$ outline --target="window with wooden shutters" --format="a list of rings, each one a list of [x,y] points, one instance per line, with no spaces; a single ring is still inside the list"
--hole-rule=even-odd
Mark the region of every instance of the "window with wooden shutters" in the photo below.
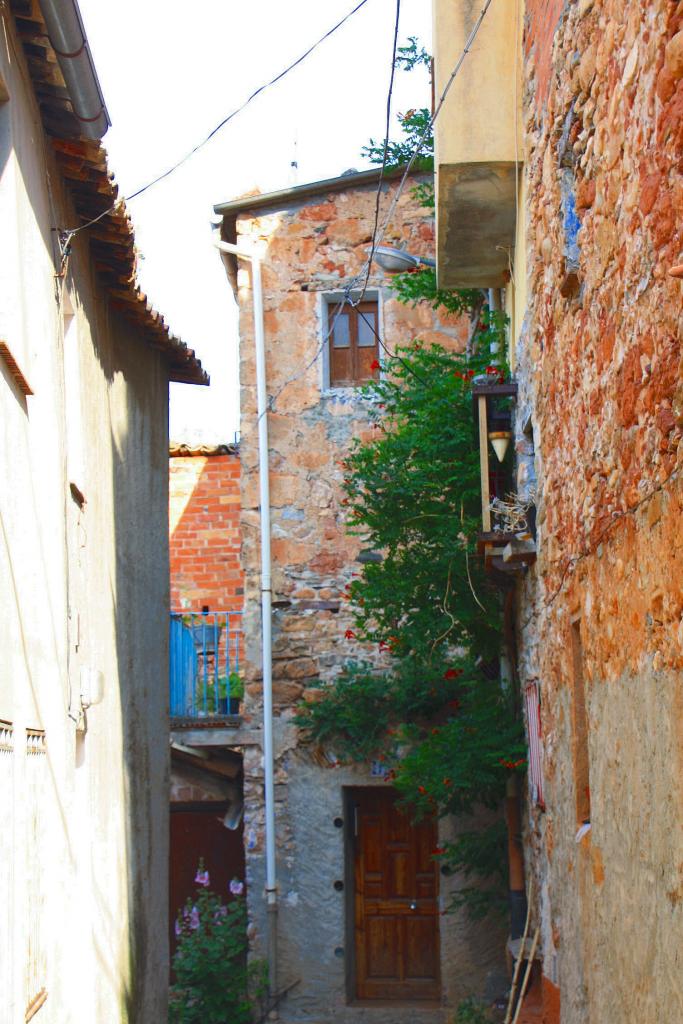
[[[367,300],[354,307],[347,305],[340,311],[338,303],[330,303],[328,310],[329,382],[331,387],[357,386],[379,378],[379,327],[378,304],[377,300]]]

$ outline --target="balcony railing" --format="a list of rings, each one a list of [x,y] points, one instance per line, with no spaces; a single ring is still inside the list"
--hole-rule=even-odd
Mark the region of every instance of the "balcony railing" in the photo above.
[[[243,685],[240,675],[240,662],[242,655],[242,613],[233,611],[217,611],[205,613],[172,612],[170,618],[170,714],[172,718],[201,719],[215,719],[238,714],[240,701],[243,695]]]

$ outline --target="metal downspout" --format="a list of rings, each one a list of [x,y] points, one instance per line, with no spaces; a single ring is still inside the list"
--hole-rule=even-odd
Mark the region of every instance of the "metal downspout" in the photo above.
[[[275,1002],[277,995],[277,917],[278,913],[276,859],[272,682],[272,597],[268,427],[261,263],[255,254],[242,252],[236,245],[214,239],[214,245],[223,253],[247,260],[252,264],[252,289],[253,299],[258,431],[261,554],[262,667],[263,689],[263,741],[266,863],[266,904],[268,983],[272,1019],[276,1015]]]
[[[56,54],[71,102],[74,114],[78,121],[81,135],[93,141],[99,141],[107,131],[110,121],[89,48],[87,39],[76,0],[38,0],[47,27],[49,40]]]

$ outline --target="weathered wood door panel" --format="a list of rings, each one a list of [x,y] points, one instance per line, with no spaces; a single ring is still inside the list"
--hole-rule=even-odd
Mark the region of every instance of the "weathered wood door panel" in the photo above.
[[[391,789],[378,788],[354,790],[351,798],[354,820],[355,995],[362,1000],[403,1001],[434,1001],[440,997],[439,958],[438,871],[432,853],[437,841],[435,822],[424,821],[414,825],[396,808],[396,795]]]

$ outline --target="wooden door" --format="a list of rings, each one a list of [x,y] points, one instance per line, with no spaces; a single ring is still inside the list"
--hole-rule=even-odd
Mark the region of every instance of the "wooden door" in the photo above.
[[[406,1001],[434,1001],[440,998],[439,953],[438,868],[432,853],[437,843],[436,822],[431,820],[414,824],[396,808],[396,795],[391,789],[377,788],[350,791],[353,837],[355,944],[355,995],[359,1000]]]

